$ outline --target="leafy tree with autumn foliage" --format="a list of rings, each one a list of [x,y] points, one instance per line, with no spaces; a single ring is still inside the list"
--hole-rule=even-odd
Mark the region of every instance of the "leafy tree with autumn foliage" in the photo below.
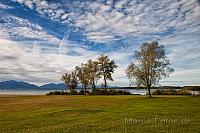
[[[104,84],[105,91],[107,91],[107,82],[108,80],[113,81],[112,74],[117,67],[117,65],[116,65],[114,60],[110,60],[108,56],[107,55],[103,55],[103,54],[97,59],[98,61],[100,74],[103,76]]]
[[[64,73],[66,74],[62,75],[61,80],[65,82],[64,83],[67,87],[68,85],[68,87],[70,90],[71,91],[76,89],[77,87],[78,82],[77,75],[74,71],[70,73]]]
[[[164,77],[167,77],[174,71],[173,68],[169,67],[170,63],[166,56],[165,51],[165,49],[163,45],[159,45],[158,42],[154,41],[154,42],[142,44],[142,45],[138,51],[137,49],[134,53],[134,62],[133,62],[127,67],[126,72],[127,75],[129,79],[133,79],[133,80],[137,86],[143,86],[147,88],[148,89],[149,97],[151,97],[151,90],[150,92],[151,86],[156,85],[160,82],[158,81]]]
[[[89,86],[91,86],[93,90],[94,91],[95,91],[98,80],[103,76],[105,92],[106,90],[107,92],[107,82],[108,80],[113,81],[112,74],[114,73],[114,69],[117,68],[117,65],[116,65],[114,60],[110,60],[108,56],[102,54],[96,61],[88,60],[88,62],[84,64],[83,63],[79,66],[76,66],[74,71],[70,73],[66,73],[64,76],[63,74],[61,80],[72,90],[76,88],[78,83],[82,84],[82,88],[83,87],[86,94],[87,88]]]
[[[95,91],[96,87],[96,85],[98,81],[101,77],[101,74],[99,70],[99,62],[97,61],[87,60],[89,61],[85,64],[86,68],[88,71],[89,84],[92,86],[93,91]]]
[[[89,76],[89,72],[85,64],[82,63],[81,66],[76,66],[75,69],[78,79],[82,85],[84,89],[84,90],[86,94],[87,88],[89,85],[90,81]]]

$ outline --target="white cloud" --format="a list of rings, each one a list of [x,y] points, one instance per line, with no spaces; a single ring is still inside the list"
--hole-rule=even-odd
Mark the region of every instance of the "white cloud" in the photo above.
[[[60,42],[60,40],[54,36],[49,34],[44,31],[43,31],[42,27],[37,24],[34,24],[29,21],[25,19],[24,19],[14,16],[7,14],[3,14],[5,15],[1,15],[0,19],[6,23],[0,23],[0,38],[2,38],[7,39],[5,38],[20,39],[20,37],[23,41],[23,38],[36,39],[37,41],[37,39],[41,41],[48,41],[48,43],[57,44],[57,46]]]
[[[160,44],[165,45],[167,52],[167,54],[171,62],[172,66],[174,66],[176,70],[177,69],[181,68],[186,70],[189,69],[195,69],[199,67],[200,65],[200,57],[199,53],[200,53],[199,41],[200,43],[199,34],[195,34],[191,33],[189,34],[180,34],[168,36],[161,39]]]
[[[58,48],[54,48],[48,47],[49,50],[45,51],[40,50],[43,48],[39,45],[35,44],[32,47],[19,44],[16,42],[11,41],[3,39],[0,39],[0,58],[2,62],[1,61],[0,68],[0,74],[1,80],[8,80],[13,79],[26,81],[39,84],[47,83],[52,82],[59,82],[59,80],[62,74],[69,71],[73,70],[76,65],[80,65],[82,63],[80,62],[85,62],[92,57],[95,58],[98,54],[94,52],[82,48],[74,49],[70,50],[70,46],[68,51],[72,51],[75,50],[81,54],[79,55],[73,55],[61,54],[63,53],[58,54],[59,49]],[[65,42],[66,48],[67,46],[69,42]],[[49,51],[53,51],[54,52],[49,52]]]
[[[67,16],[67,12],[65,10],[61,9],[61,4],[52,3],[47,1],[48,0],[12,0],[13,2],[17,2],[21,4],[23,4],[28,7],[28,8],[33,9],[34,5],[36,9],[36,11],[37,11],[42,14],[47,14],[51,19],[56,20],[60,20],[62,17],[62,21],[63,19],[67,19],[66,14]]]
[[[198,69],[191,69],[177,70],[169,77],[171,78],[167,78],[160,81],[162,82],[159,82],[163,85],[169,85],[173,86],[171,85],[180,86],[194,85],[198,85],[200,84],[199,80],[200,80],[199,76],[200,78],[200,69],[196,68]]]
[[[33,2],[31,1],[26,1],[23,3],[31,9],[33,9]]]
[[[171,0],[163,1],[147,1],[149,0],[141,1],[132,0],[134,1],[127,0],[115,1],[110,0],[105,3],[100,1],[73,1],[62,4],[71,10],[65,11],[63,6],[60,4],[51,3],[44,0],[27,0],[31,2],[29,3],[34,3],[37,9],[37,11],[43,14],[46,14],[54,20],[58,20],[67,24],[71,23],[75,26],[85,30],[85,34],[90,40],[98,42],[102,41],[103,43],[108,42],[106,43],[113,42],[114,38],[119,37],[126,38],[126,36],[130,34],[132,35],[157,34],[162,33],[166,31],[171,27],[177,31],[186,32],[190,31],[194,32],[198,32],[199,27],[200,9],[199,3],[195,0],[187,0],[175,1]],[[17,0],[17,2],[25,4],[25,1]],[[84,13],[80,13],[83,11],[84,9]],[[98,33],[98,35],[95,34]]]
[[[0,9],[10,9],[13,8],[9,6],[2,3],[0,3]]]
[[[194,0],[184,0],[176,1],[172,0],[158,1],[152,1],[146,0],[142,1],[132,0],[123,0],[117,1],[109,0],[105,3],[100,0],[98,1],[67,1],[61,4],[45,0],[13,0],[41,13],[42,15],[46,15],[53,20],[59,21],[67,25],[71,24],[76,27],[81,29],[81,32],[86,36],[88,40],[98,43],[112,44],[120,39],[129,39],[130,44],[134,41],[139,41],[154,40],[151,38],[160,39],[159,43],[165,45],[169,53],[167,54],[175,70],[175,72],[172,77],[172,81],[179,80],[179,81],[186,80],[199,80],[198,66],[200,65],[199,33],[200,29],[200,7],[198,1]],[[6,77],[4,70],[8,73],[7,80],[11,77],[22,79],[25,77],[22,72],[27,75],[27,80],[31,81],[36,78],[46,82],[57,81],[61,73],[62,72],[72,70],[74,66],[86,61],[88,58],[96,58],[98,52],[94,52],[89,50],[81,44],[77,44],[68,40],[68,38],[64,38],[62,42],[56,37],[47,33],[39,25],[33,24],[27,20],[5,14],[2,18],[6,23],[0,23],[0,38],[9,40],[16,36],[49,42],[53,44],[61,44],[59,48],[47,47],[48,51],[43,51],[39,43],[36,42],[33,49],[24,45],[22,46],[13,42],[1,40],[0,44],[2,48],[0,57],[7,59],[0,68],[1,73],[1,77]],[[127,83],[124,71],[129,63],[128,59],[131,54],[129,47],[120,52],[120,48],[116,51],[108,53],[112,59],[115,59],[119,66],[114,75],[116,81],[113,83]],[[21,65],[15,66],[11,63],[12,59],[16,59],[15,63]],[[13,53],[11,46],[21,52]],[[183,76],[184,71],[187,71],[188,78]],[[0,8],[6,8],[6,5],[0,4]],[[135,47],[131,46],[132,47],[134,52]],[[4,43],[8,45],[1,45]]]
[[[78,27],[85,28],[86,34],[88,38],[94,41],[101,42],[99,41],[106,42],[112,42],[115,36],[120,36],[125,38],[129,34],[140,36],[146,34],[157,34],[165,32],[168,28],[173,27],[175,30],[185,32],[191,31],[196,32],[194,31],[199,31],[200,26],[194,27],[195,25],[199,24],[198,18],[200,18],[200,13],[199,4],[193,0],[189,2],[183,0],[179,2],[173,1],[165,1],[153,2],[149,3],[149,1],[145,1],[137,3],[134,1],[129,1],[123,0],[118,2],[114,2],[117,9],[110,10],[113,4],[105,4],[101,3],[93,2],[87,7],[92,10],[80,16],[76,24]],[[126,5],[122,11],[118,11],[118,9],[123,7],[123,5]],[[95,36],[97,35],[92,33],[94,33],[97,33],[101,36]],[[178,9],[180,6],[180,12]],[[185,12],[189,10],[191,12]],[[108,3],[112,3],[111,1]],[[109,10],[104,9],[110,9]]]

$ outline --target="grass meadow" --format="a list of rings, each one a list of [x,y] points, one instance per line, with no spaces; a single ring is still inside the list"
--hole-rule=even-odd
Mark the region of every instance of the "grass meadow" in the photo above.
[[[200,97],[184,96],[154,96],[154,98],[149,98],[146,96],[131,96],[133,95],[125,96],[70,96],[60,95],[58,96],[0,96],[0,133],[64,133],[62,132],[71,133],[77,132],[90,133],[88,132],[95,133],[101,132],[110,133],[149,133],[159,132],[168,133],[187,133],[200,132]]]

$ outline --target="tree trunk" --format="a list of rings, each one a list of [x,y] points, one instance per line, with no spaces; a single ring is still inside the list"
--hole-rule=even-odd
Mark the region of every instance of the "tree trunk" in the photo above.
[[[105,76],[104,77],[104,84],[105,92],[107,92],[107,82]]]
[[[82,91],[84,91],[84,85],[82,83]]]
[[[72,87],[70,84],[69,87],[70,92],[71,92],[73,88]]]
[[[96,89],[95,80],[93,78],[93,91],[97,90]]]
[[[66,88],[66,93],[68,89],[70,89],[68,85],[65,84]]]
[[[96,90],[96,86],[94,82],[93,84],[93,90],[95,93]]]
[[[86,86],[84,84],[84,91],[86,95]]]
[[[149,84],[147,87],[149,94],[149,98],[151,98],[151,91],[150,90],[151,86]]]

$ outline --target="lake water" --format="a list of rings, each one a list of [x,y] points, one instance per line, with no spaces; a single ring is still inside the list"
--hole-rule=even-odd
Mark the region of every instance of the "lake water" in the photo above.
[[[48,93],[48,92],[57,91],[62,91],[60,90],[34,90],[36,89],[30,90],[8,90],[10,89],[4,90],[0,89],[0,95],[44,95]],[[135,94],[146,95],[147,91],[144,89],[121,89],[122,91],[127,91],[131,93],[131,94]],[[77,89],[77,91],[81,91],[81,89]],[[91,89],[88,89],[88,91],[91,91]],[[116,89],[116,90],[120,90],[120,89]]]
[[[0,90],[0,95],[44,95],[49,92],[52,91],[57,91],[55,90],[38,90],[32,89],[34,90]]]
[[[50,92],[55,91],[62,91],[60,90],[38,90],[32,89],[34,90],[4,90],[0,89],[0,95],[44,95]],[[114,89],[116,90],[120,90],[130,92],[131,94],[135,94],[146,95],[148,93],[147,90],[143,89]],[[199,91],[189,91],[193,94],[199,94]],[[81,89],[77,89],[77,91],[81,91]],[[157,89],[153,89],[150,91],[154,91]],[[88,91],[91,91],[91,89],[88,89]]]

